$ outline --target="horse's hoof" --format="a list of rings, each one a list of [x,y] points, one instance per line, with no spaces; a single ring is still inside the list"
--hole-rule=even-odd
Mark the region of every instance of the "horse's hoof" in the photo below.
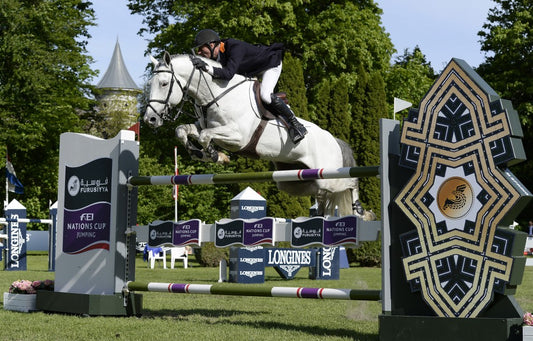
[[[363,216],[363,220],[366,221],[373,221],[377,219],[377,217],[375,213],[372,210],[368,211],[365,210]]]
[[[364,216],[365,211],[362,206],[361,202],[358,200],[356,200],[352,205],[352,207],[356,214],[360,216]]]
[[[219,152],[218,153],[218,158],[217,163],[220,164],[229,164],[230,162],[230,158],[225,153]]]

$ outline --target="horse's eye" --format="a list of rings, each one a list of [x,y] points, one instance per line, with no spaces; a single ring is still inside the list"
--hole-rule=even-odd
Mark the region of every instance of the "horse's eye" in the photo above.
[[[161,83],[161,87],[165,87],[168,86],[169,82],[168,81],[164,81],[162,82]]]

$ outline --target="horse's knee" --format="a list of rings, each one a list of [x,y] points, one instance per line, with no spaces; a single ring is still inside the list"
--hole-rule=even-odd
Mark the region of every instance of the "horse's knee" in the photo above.
[[[211,135],[205,130],[203,130],[199,133],[198,138],[198,142],[203,146],[206,148],[208,147],[211,141]]]
[[[178,126],[175,130],[175,136],[184,144],[185,144],[188,138],[188,135],[184,128],[182,126]]]

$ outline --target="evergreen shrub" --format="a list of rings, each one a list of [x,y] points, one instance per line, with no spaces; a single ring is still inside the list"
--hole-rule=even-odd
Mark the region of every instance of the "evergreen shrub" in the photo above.
[[[194,253],[196,261],[202,266],[207,267],[218,267],[221,260],[224,259],[229,263],[229,248],[216,248],[213,242],[203,243],[201,248],[195,248]]]

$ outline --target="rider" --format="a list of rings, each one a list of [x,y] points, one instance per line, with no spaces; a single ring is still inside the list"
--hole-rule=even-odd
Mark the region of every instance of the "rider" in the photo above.
[[[289,136],[295,144],[302,140],[307,132],[306,128],[298,121],[292,111],[279,97],[275,96],[273,92],[282,70],[283,44],[276,43],[269,46],[259,45],[254,45],[235,39],[221,39],[216,32],[210,29],[205,29],[198,32],[194,41],[194,47],[198,55],[220,62],[223,68],[213,67],[198,58],[193,58],[193,64],[197,68],[205,71],[215,78],[230,80],[236,73],[249,77],[253,77],[257,75],[262,75],[260,94],[262,100],[266,107],[277,116],[282,116],[289,126]]]

